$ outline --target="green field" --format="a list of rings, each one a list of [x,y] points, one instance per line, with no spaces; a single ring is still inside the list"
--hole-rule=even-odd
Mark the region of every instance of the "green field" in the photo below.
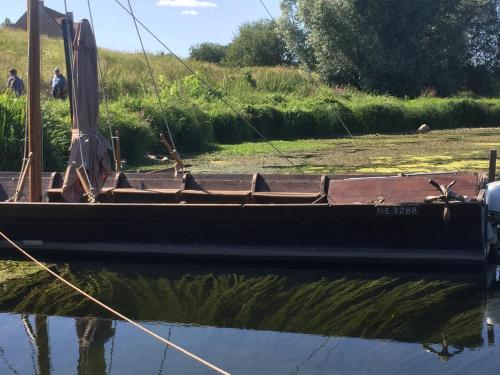
[[[194,170],[287,171],[293,170],[248,126],[250,124],[290,155],[294,162],[308,172],[389,172],[397,171],[419,172],[438,169],[474,169],[480,167],[489,145],[498,142],[497,128],[500,124],[500,98],[478,98],[466,93],[451,98],[421,97],[412,99],[368,94],[347,88],[326,86],[316,76],[291,67],[228,68],[212,64],[187,61],[198,72],[194,76],[170,55],[155,54],[150,56],[159,87],[165,114],[153,95],[145,64],[140,54],[101,50],[103,77],[110,103],[110,128],[121,130],[123,157],[133,169],[148,163],[145,154],[161,154],[163,150],[158,139],[158,131],[166,131],[165,116],[173,133],[179,152],[192,164]],[[67,159],[70,136],[69,108],[67,103],[44,97],[42,103],[44,138],[44,166],[46,170],[64,170]],[[21,164],[25,100],[5,93],[0,96],[0,170],[18,170]],[[25,32],[0,28],[0,71],[15,67],[25,79],[27,45]],[[54,66],[64,67],[62,41],[44,37],[42,43],[42,69],[45,93]],[[416,136],[414,131],[425,122],[433,131],[430,135]],[[110,134],[106,124],[107,115],[101,105],[101,125],[103,133]],[[209,90],[197,77],[202,77],[213,87]],[[355,139],[348,138],[344,125],[355,135]],[[221,97],[236,109],[236,114],[224,104]],[[475,130],[450,130],[470,127]]]

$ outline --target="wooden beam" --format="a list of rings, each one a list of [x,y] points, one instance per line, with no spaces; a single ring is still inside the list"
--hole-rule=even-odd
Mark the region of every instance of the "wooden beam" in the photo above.
[[[72,77],[71,55],[72,53],[73,34],[71,31],[73,27],[73,20],[68,18],[68,15],[66,15],[67,18],[62,18],[62,25],[63,37],[65,56],[66,72],[67,80],[67,90],[70,107],[70,117],[73,122],[73,110],[74,104],[72,86],[73,88]]]
[[[76,167],[76,172],[82,186],[85,192],[85,194],[89,202],[93,203],[97,200],[95,200],[95,196],[91,188],[86,174],[85,173],[84,168],[85,167],[81,166],[77,168]]]
[[[32,153],[30,153],[26,161],[22,170],[21,175],[18,181],[15,194],[9,201],[17,202],[22,196],[23,194],[24,186],[28,170],[30,169],[30,167],[32,159]]]
[[[494,182],[496,178],[496,167],[497,151],[496,149],[492,149],[491,151],[490,149],[489,164],[489,169],[488,178],[488,182]]]
[[[175,162],[175,174],[177,175],[178,172],[183,172],[185,171],[185,167],[176,149],[174,149],[170,143],[167,140],[163,133],[160,133],[160,140],[162,144],[163,144],[170,154],[172,158]]]
[[[32,154],[32,161],[30,167],[29,201],[34,202],[40,202],[42,199],[42,156],[41,139],[42,135],[41,126],[40,93],[40,43],[39,20],[39,0],[28,0],[28,77],[27,100],[28,109],[27,113],[28,135],[28,152]]]

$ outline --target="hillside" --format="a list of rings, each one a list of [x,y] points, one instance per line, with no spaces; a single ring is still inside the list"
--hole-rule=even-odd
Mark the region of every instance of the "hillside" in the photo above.
[[[230,68],[194,61],[187,62],[214,87],[208,89],[171,56],[156,54],[150,56],[165,111],[165,117],[154,95],[146,66],[141,54],[100,50],[103,76],[110,102],[110,121],[112,128],[121,130],[124,156],[131,164],[144,164],[144,154],[164,152],[158,142],[158,131],[166,131],[164,116],[173,130],[178,149],[185,155],[213,150],[215,145],[261,141],[260,137],[248,127],[248,122],[269,139],[284,140],[345,137],[349,132],[355,135],[382,133],[392,134],[413,133],[420,124],[427,123],[433,130],[472,127],[495,127],[500,125],[500,98],[475,98],[466,94],[451,98],[436,98],[429,92],[426,96],[414,99],[403,99],[385,95],[371,95],[350,89],[326,86],[314,75],[289,67]],[[18,169],[22,146],[24,115],[24,98],[17,99],[10,95],[0,95],[0,169]],[[67,103],[48,99],[42,101],[45,142],[45,163],[47,169],[64,168],[69,141],[69,112]],[[2,29],[0,33],[0,67],[5,73],[14,66],[25,79],[27,45],[25,32]],[[44,93],[47,89],[53,67],[58,66],[64,69],[64,59],[62,41],[43,37],[42,43],[42,72],[44,79]],[[107,133],[104,105],[101,111],[103,131]],[[221,98],[230,103],[237,113],[228,108]]]
[[[288,92],[295,91],[301,94],[312,94],[322,87],[317,78],[303,73],[293,68],[272,67],[260,68],[232,68],[222,67],[212,64],[189,60],[189,65],[212,83],[227,93],[242,94],[250,88],[260,91],[281,92]],[[99,51],[103,73],[103,78],[113,98],[117,98],[123,95],[142,95],[152,87],[144,58],[142,53],[129,53],[100,49]],[[6,78],[9,69],[16,68],[22,78],[26,78],[27,64],[27,32],[5,28],[0,30],[0,72],[4,72]],[[50,81],[54,67],[61,67],[65,72],[65,65],[63,41],[43,36],[41,40],[41,70],[43,81]],[[171,82],[181,80],[190,74],[175,58],[169,55],[157,54],[150,54],[149,58],[154,71],[157,76],[162,76],[164,81]],[[244,78],[248,76],[249,71],[258,86],[246,87]],[[0,81],[0,90],[5,88],[5,80]]]

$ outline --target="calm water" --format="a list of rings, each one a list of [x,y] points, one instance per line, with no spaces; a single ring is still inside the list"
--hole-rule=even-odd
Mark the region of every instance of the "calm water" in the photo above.
[[[494,374],[500,367],[500,291],[485,292],[480,282],[459,280],[449,276],[429,277],[424,275],[351,273],[345,272],[200,267],[181,265],[155,265],[63,264],[53,269],[76,282],[87,291],[126,314],[142,322],[152,330],[234,374]],[[102,311],[27,263],[1,261],[0,269],[0,374],[210,374],[214,373],[172,349],[167,349],[158,342],[124,322],[111,319]]]

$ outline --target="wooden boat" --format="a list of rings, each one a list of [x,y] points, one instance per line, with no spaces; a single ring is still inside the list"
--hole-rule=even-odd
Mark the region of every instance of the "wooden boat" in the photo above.
[[[146,257],[151,256],[281,259],[300,261],[382,262],[387,263],[449,264],[485,267],[491,256],[490,245],[496,243],[496,229],[489,222],[485,194],[487,183],[494,180],[496,154],[491,158],[489,176],[481,173],[449,173],[385,176],[246,175],[213,174],[194,175],[186,171],[177,177],[174,173],[120,173],[108,177],[106,184],[94,202],[66,203],[62,193],[63,178],[60,173],[40,175],[40,161],[30,163],[30,201],[2,202],[16,194],[19,177],[14,173],[0,172],[0,229],[30,251],[72,256],[76,254],[97,254]],[[39,107],[35,104],[31,108],[28,121],[32,132],[30,151],[39,154],[40,145],[36,145],[36,128],[39,124]],[[30,87],[37,88],[37,70],[32,69]],[[28,102],[34,103],[38,92],[33,88],[28,94]]]
[[[388,262],[392,263],[459,264],[470,266],[483,266],[487,261],[490,249],[486,240],[487,214],[484,200],[485,176],[474,173],[452,173],[371,177],[279,175],[186,175],[178,177],[167,173],[144,174],[140,173],[117,174],[98,197],[100,203],[64,203],[61,193],[62,178],[59,173],[44,175],[46,202],[0,202],[0,228],[31,250],[70,255],[75,253],[98,254],[112,254],[120,256],[231,257],[272,259],[288,259],[299,261]],[[427,180],[431,178],[443,185],[456,181],[455,190],[466,196],[467,201],[429,202],[425,198],[436,190]],[[0,199],[4,200],[15,192],[16,175],[3,172],[0,176]],[[447,207],[449,218],[443,217]]]

